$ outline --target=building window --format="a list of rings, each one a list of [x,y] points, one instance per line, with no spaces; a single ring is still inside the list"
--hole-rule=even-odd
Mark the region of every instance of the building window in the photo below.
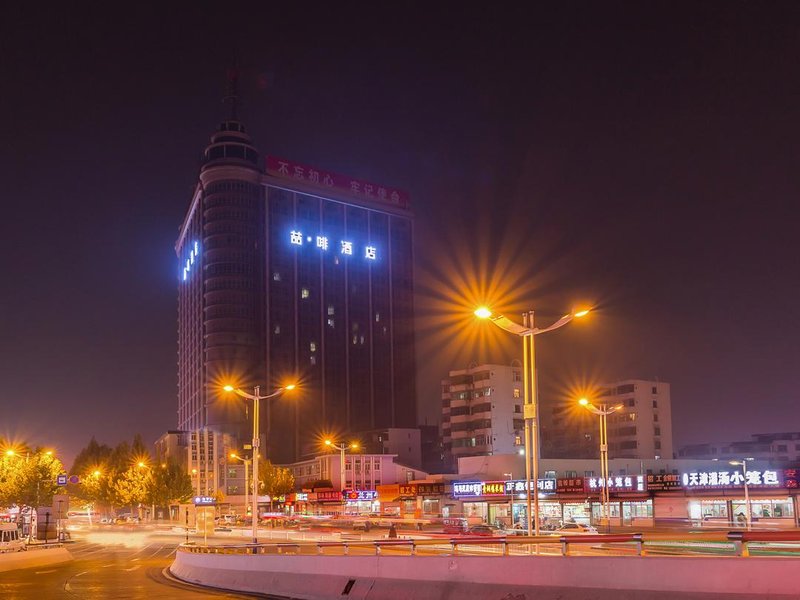
[[[327,308],[327,313],[330,317],[331,316],[335,314],[335,310],[333,305],[331,304],[329,304]]]
[[[522,413],[522,409],[521,405],[516,404],[514,407],[514,413],[516,414],[520,414]]]
[[[336,327],[335,326],[335,323],[333,318],[328,318],[327,321],[327,325],[332,328]]]
[[[545,470],[544,478],[547,479],[555,479],[556,477],[556,471],[552,470],[547,470],[546,472]]]
[[[316,359],[316,355],[311,355],[310,358],[310,364],[312,365],[316,365],[317,363]]]
[[[304,287],[301,290],[301,297],[302,299],[306,299],[309,297],[310,293],[308,288]]]
[[[275,335],[279,335],[281,332],[281,328],[279,324],[276,324],[274,327],[273,331]]]
[[[375,314],[375,322],[380,322],[380,314],[381,313],[377,312]]]
[[[521,375],[520,371],[514,370],[512,372],[512,381],[517,382],[521,381]]]
[[[309,347],[311,352],[316,352],[317,348],[316,342],[312,341],[311,343],[310,341]]]
[[[631,407],[635,406],[635,400],[634,398],[630,398],[629,400],[628,398],[627,404],[630,408]]]
[[[585,478],[589,478],[594,477],[594,471],[592,470],[586,470],[588,471],[584,471],[584,476]]]
[[[522,444],[522,439],[520,435],[515,435],[514,441],[514,445],[519,446],[523,445]]]
[[[658,387],[654,386],[652,388],[652,394],[657,394],[657,388]]]
[[[658,415],[656,414],[654,414],[653,419],[654,422],[658,422]]]
[[[281,282],[281,274],[278,272],[274,272],[273,275],[273,281],[279,282],[280,280]]]
[[[653,408],[658,408],[658,405],[657,400],[653,400]]]
[[[660,431],[660,427],[654,427],[654,435],[659,436],[661,432]]]
[[[570,478],[574,478],[578,476],[576,471],[572,470],[574,471],[566,471],[565,473],[565,477]]]
[[[518,388],[514,388],[513,393],[513,397],[516,398],[520,398],[520,389]]]

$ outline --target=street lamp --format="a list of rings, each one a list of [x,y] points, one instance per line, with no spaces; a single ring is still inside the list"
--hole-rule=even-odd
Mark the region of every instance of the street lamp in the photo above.
[[[249,467],[251,460],[239,456],[235,453],[231,453],[230,458],[239,460],[244,463],[245,471],[245,499],[244,503],[245,507],[249,506],[248,505],[249,477]],[[246,515],[246,508],[245,510]]]
[[[523,338],[524,437],[527,501],[527,530],[529,535],[533,528],[536,536],[540,535],[538,480],[538,410],[534,336],[560,328],[574,319],[587,315],[590,310],[583,310],[565,315],[549,326],[541,329],[534,326],[534,310],[523,314],[523,326],[501,315],[495,315],[486,307],[479,307],[473,314],[482,319],[487,319],[503,330]],[[533,512],[531,504],[531,496],[533,496]],[[535,483],[532,490],[531,484],[532,479]],[[532,519],[535,512],[536,518]]]
[[[348,449],[356,450],[360,447],[356,442],[352,442],[348,445],[343,443],[337,444],[327,438],[324,442],[326,446],[328,446],[340,452],[340,484],[341,490],[343,493],[346,487],[345,466],[345,451]],[[354,478],[354,488],[355,486],[355,476]]]
[[[259,434],[259,404],[261,400],[271,399],[296,388],[296,384],[291,384],[278,388],[272,393],[265,396],[260,395],[260,385],[254,386],[253,395],[227,384],[223,389],[227,392],[233,392],[243,398],[253,400],[254,404],[253,415],[253,436],[252,445],[253,459],[252,457],[253,469],[252,520],[252,535],[254,544],[258,543],[257,535],[258,519],[258,486],[259,482],[258,467],[258,449],[260,445]],[[257,552],[256,547],[253,552]]]
[[[608,441],[607,416],[622,409],[624,405],[618,404],[610,407],[605,404],[595,405],[585,398],[581,398],[578,402],[583,407],[592,413],[600,417],[600,450],[601,476],[602,484],[600,488],[601,514],[606,523],[607,531],[610,531],[610,498],[608,482],[609,478],[608,455]]]
[[[746,519],[746,528],[749,532],[752,526],[751,509],[749,494],[749,488],[747,474],[747,461],[753,461],[754,457],[749,457],[739,460],[733,460],[729,461],[729,464],[742,467],[743,483],[744,487]]]

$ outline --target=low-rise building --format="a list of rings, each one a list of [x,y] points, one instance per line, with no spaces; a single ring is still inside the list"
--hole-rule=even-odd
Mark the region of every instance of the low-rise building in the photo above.
[[[785,432],[781,433],[757,434],[751,435],[751,440],[716,443],[705,443],[685,445],[678,450],[678,457],[683,458],[728,460],[740,460],[744,458],[752,458],[773,465],[796,464],[800,463],[800,432]]]

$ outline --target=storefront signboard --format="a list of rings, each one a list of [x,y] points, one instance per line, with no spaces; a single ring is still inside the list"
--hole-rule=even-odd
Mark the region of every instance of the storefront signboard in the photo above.
[[[420,483],[416,485],[416,495],[420,496],[433,495],[440,495],[445,493],[445,487],[444,483]]]
[[[638,492],[645,491],[645,477],[642,475],[633,475],[629,476],[618,476],[610,477],[606,479],[592,477],[588,479],[588,491],[598,491],[606,487],[611,491],[616,492]]]
[[[453,495],[455,498],[468,497],[478,497],[482,496],[483,486],[484,482],[478,481],[457,481],[453,483]]]
[[[377,499],[377,491],[373,490],[346,490],[341,493],[346,501],[371,501]]]
[[[556,493],[583,493],[585,490],[585,483],[583,477],[574,477],[572,478],[560,478],[556,480]]]
[[[745,475],[741,470],[702,471],[682,473],[682,483],[685,488],[694,489],[705,489],[712,488],[716,489],[732,487],[744,487]],[[782,487],[783,482],[781,477],[783,473],[776,470],[747,470],[746,481],[749,488],[759,488]]]
[[[524,494],[527,490],[527,482],[524,480],[510,480],[505,482],[506,493],[509,495],[514,494]],[[540,493],[550,494],[556,492],[557,484],[557,479],[538,479],[538,489]]]
[[[327,491],[320,491],[316,492],[316,500],[319,502],[341,502],[342,498],[341,491]]]
[[[787,489],[798,489],[800,486],[800,470],[796,469],[785,469],[784,472],[784,484]]]
[[[676,473],[666,473],[662,474],[646,474],[646,485],[648,490],[653,491],[658,491],[678,489],[682,489],[682,484],[680,475]]]

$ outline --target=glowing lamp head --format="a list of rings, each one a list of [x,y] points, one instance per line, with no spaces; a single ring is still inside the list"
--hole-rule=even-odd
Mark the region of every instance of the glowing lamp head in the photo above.
[[[45,454],[47,456],[52,456],[53,454],[53,452],[51,451],[46,451]]]
[[[327,439],[324,441],[325,445],[330,446],[332,445],[332,441],[329,439]]]
[[[145,467],[145,463],[141,461],[140,460],[137,464],[137,466],[141,468]]]
[[[93,472],[93,476],[95,477],[99,477],[101,475],[101,471],[100,470],[96,470]]]
[[[354,442],[350,444],[350,448],[353,449],[357,449],[359,448],[359,444],[355,442]]]
[[[284,387],[285,390],[290,391],[296,389],[296,384],[289,384]]]
[[[587,406],[589,403],[588,399],[586,398],[582,398],[577,402],[582,406]]]
[[[230,458],[234,458],[232,459],[238,458],[237,454],[235,453],[230,453]]]
[[[589,309],[586,309],[575,312],[573,316],[577,318],[580,318],[586,316],[590,311]]]
[[[478,308],[474,311],[474,315],[482,319],[487,319],[492,316],[492,313],[487,307],[483,306]]]
[[[4,453],[8,456],[13,456],[15,455],[15,451],[13,449],[9,449]]]
[[[231,392],[234,391],[235,388],[231,385],[225,385],[223,388],[223,390],[227,392]]]

